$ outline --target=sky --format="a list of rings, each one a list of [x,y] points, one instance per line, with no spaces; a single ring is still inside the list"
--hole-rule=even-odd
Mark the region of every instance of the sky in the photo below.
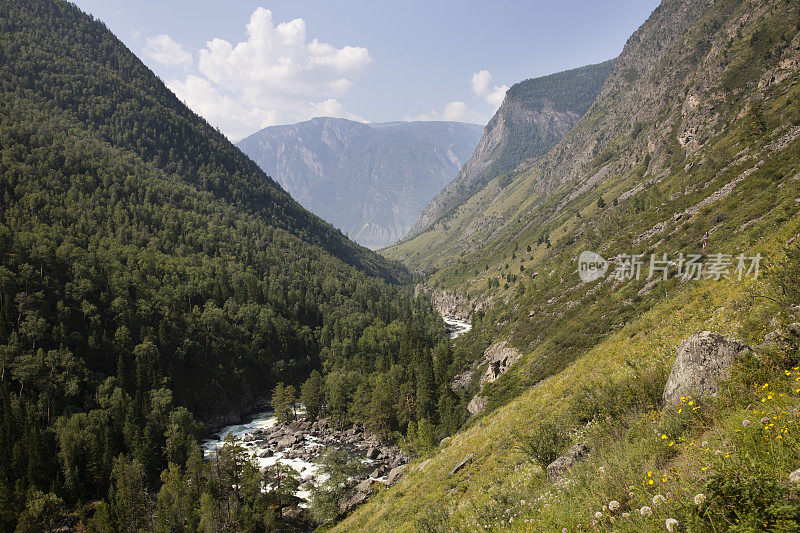
[[[191,108],[235,141],[268,126],[295,123],[317,116],[333,116],[368,122],[403,120],[450,120],[486,124],[499,106],[508,87],[522,80],[602,61],[617,56],[630,36],[659,4],[657,0],[514,0],[406,0],[391,3],[378,0],[226,0],[75,0],[76,5],[101,20]]]

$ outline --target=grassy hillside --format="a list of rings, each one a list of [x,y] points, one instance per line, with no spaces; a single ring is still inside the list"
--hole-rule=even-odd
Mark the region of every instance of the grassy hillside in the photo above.
[[[437,240],[417,245],[422,261],[438,269],[424,281],[428,289],[460,292],[482,309],[473,313],[473,331],[456,343],[478,356],[488,344],[507,339],[525,355],[509,372],[483,389],[489,407],[462,432],[445,442],[398,486],[380,495],[344,523],[342,530],[484,530],[574,530],[601,515],[598,527],[615,527],[623,531],[664,530],[666,518],[675,517],[690,531],[721,530],[740,524],[768,523],[777,530],[794,525],[796,508],[766,511],[770,504],[795,496],[785,479],[798,458],[796,444],[744,432],[743,417],[755,423],[765,415],[781,417],[797,405],[797,393],[789,387],[797,360],[796,346],[775,355],[762,350],[735,375],[730,392],[696,410],[661,410],[660,395],[678,343],[700,329],[710,329],[736,335],[754,346],[762,342],[772,315],[789,321],[795,301],[772,304],[786,298],[775,283],[732,280],[680,281],[672,264],[668,281],[604,279],[586,284],[577,277],[577,256],[586,249],[610,258],[622,254],[646,254],[645,278],[651,252],[677,260],[680,254],[761,254],[776,273],[785,249],[797,235],[800,192],[800,87],[798,83],[800,12],[792,1],[728,1],[713,3],[665,1],[627,43],[595,103],[571,131],[542,161],[508,179],[499,175],[461,208],[483,214],[464,231],[447,233],[463,250],[455,259],[436,254]],[[591,459],[572,474],[570,487],[552,486],[540,471],[536,442],[553,440],[552,449],[559,453],[577,438],[585,438],[593,449]],[[621,522],[621,514],[652,504],[654,495],[670,493],[647,520]],[[780,387],[774,408],[752,411],[764,395],[755,396],[755,383]],[[769,488],[749,508],[737,496],[760,484]],[[453,477],[448,471],[471,452],[472,462]],[[698,491],[715,498],[706,508],[692,503]],[[612,499],[622,503],[611,524],[606,506]],[[708,248],[700,246],[708,231]]]

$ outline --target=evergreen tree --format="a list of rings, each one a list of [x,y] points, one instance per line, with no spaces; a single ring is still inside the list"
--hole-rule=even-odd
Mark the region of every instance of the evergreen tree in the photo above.
[[[315,369],[301,387],[300,401],[303,405],[307,416],[312,420],[316,420],[322,412],[324,401],[324,382],[321,374]]]

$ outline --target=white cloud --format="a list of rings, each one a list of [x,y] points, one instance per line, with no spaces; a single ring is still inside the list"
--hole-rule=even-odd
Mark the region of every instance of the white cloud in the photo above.
[[[163,34],[157,36],[147,38],[144,51],[147,56],[157,62],[168,66],[187,65],[191,63],[192,57],[190,53],[184,50],[182,46],[173,40],[169,35]]]
[[[443,120],[450,121],[464,121],[468,120],[470,110],[464,102],[459,101],[455,101],[447,104],[444,109],[442,115]]]
[[[485,100],[494,107],[495,111],[502,103],[509,88],[506,84],[502,86],[495,86],[492,91],[485,95]]]
[[[233,141],[267,126],[301,121],[321,115],[363,120],[347,111],[338,99],[351,89],[354,77],[369,66],[373,60],[366,48],[353,46],[336,47],[307,37],[305,20],[299,18],[275,25],[271,11],[259,7],[252,14],[246,26],[247,40],[234,44],[220,38],[211,39],[197,54],[196,72],[186,74],[185,79],[169,81],[168,86],[193,109],[219,128]]]
[[[484,69],[477,72],[473,73],[471,80],[471,84],[473,92],[484,99],[488,103],[493,106],[495,110],[501,105],[509,88],[507,85],[496,85],[490,89],[490,85],[492,81],[492,77],[489,71]]]
[[[407,116],[404,120],[411,121],[451,121],[477,123],[483,123],[482,117],[475,111],[469,108],[465,102],[461,101],[454,101],[445,105],[441,112],[433,110],[428,113],[424,113],[413,116]]]
[[[472,89],[477,95],[481,95],[488,91],[488,87],[491,82],[492,77],[488,70],[480,70],[472,75],[471,83]]]

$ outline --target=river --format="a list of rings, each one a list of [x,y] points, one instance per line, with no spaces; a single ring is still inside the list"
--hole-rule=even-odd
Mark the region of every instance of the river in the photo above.
[[[203,440],[201,444],[206,459],[213,459],[217,451],[223,446],[225,437],[230,433],[236,438],[238,444],[242,445],[256,462],[262,471],[267,468],[274,465],[280,460],[282,464],[290,465],[298,473],[302,481],[310,481],[317,477],[319,468],[317,464],[297,458],[287,459],[284,451],[277,451],[270,457],[259,457],[258,453],[262,450],[254,441],[244,441],[245,437],[257,430],[267,429],[276,425],[277,421],[272,411],[265,411],[257,414],[247,422],[228,426],[223,428],[217,432]],[[310,496],[310,486],[307,484],[298,491],[297,496],[307,501]],[[313,436],[306,436],[306,447],[321,447]]]
[[[275,426],[277,422],[273,412],[265,411],[256,414],[246,422],[227,426],[206,438],[201,442],[201,446],[207,459],[213,459],[217,451],[223,446],[225,438],[229,433],[233,435],[237,441],[250,455],[262,470],[275,465],[279,460],[283,464],[289,465],[297,472],[304,483],[297,495],[305,500],[309,500],[311,483],[320,478],[323,474],[319,472],[319,466],[313,462],[298,458],[285,458],[286,450],[276,451],[269,457],[260,457],[261,453],[265,448],[257,441],[245,439],[250,435],[259,430],[266,430]],[[442,316],[453,339],[469,331],[473,326],[468,322],[449,317]],[[310,434],[306,434],[303,446],[307,449],[323,448],[318,438]],[[366,464],[372,464],[376,462],[360,458]],[[386,479],[382,476],[374,479]]]
[[[471,323],[442,315],[443,320],[447,325],[450,332],[450,338],[454,339],[472,329]]]

